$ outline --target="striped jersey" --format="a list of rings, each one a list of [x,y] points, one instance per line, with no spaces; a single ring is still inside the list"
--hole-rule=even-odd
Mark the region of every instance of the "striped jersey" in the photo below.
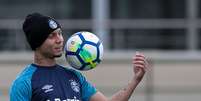
[[[16,79],[13,83],[10,89],[10,101],[89,101],[90,97],[97,92],[95,88],[89,83],[81,73],[75,70],[58,65],[57,64],[53,66],[39,66],[34,64],[30,64],[18,75]]]

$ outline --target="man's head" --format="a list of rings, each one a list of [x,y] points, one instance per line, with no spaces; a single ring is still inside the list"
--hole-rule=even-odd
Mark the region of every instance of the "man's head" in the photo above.
[[[27,16],[23,24],[23,30],[26,36],[28,42],[31,47],[32,50],[36,50],[37,47],[41,46],[46,39],[50,33],[59,28],[61,28],[60,24],[54,19],[48,16],[45,16],[41,14],[37,13],[33,13],[28,15]]]
[[[37,13],[32,13],[27,16],[23,24],[23,30],[27,39],[28,42],[31,47],[31,49],[35,51],[38,50],[42,52],[40,53],[51,54],[49,55],[53,54],[55,56],[60,56],[61,54],[62,49],[63,45],[63,37],[61,33],[61,27],[59,23],[54,19],[48,16],[45,16],[41,14]]]

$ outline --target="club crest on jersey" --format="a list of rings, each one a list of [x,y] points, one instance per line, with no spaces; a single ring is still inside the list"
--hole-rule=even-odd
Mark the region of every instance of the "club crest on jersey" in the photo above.
[[[50,19],[49,22],[49,27],[53,29],[57,28],[57,24],[54,20]]]
[[[71,87],[73,90],[74,91],[78,93],[79,91],[80,93],[80,88],[78,83],[74,80],[69,80],[70,82]]]

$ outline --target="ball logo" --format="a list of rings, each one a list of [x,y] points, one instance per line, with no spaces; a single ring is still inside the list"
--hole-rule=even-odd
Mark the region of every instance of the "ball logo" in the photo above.
[[[72,91],[79,92],[80,92],[79,84],[74,80],[69,80],[70,82],[71,88],[74,90]]]
[[[49,20],[49,24],[50,28],[54,29],[57,28],[57,24],[54,20],[50,19],[52,20]]]
[[[71,41],[71,45],[74,45],[75,43],[75,41]]]

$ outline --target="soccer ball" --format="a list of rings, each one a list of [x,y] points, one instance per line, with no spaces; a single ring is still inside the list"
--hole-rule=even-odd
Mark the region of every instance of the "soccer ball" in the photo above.
[[[69,64],[74,68],[78,70],[89,70],[94,68],[101,62],[103,55],[103,47],[102,43],[96,35],[90,32],[86,32],[84,31],[82,32],[78,32],[72,35],[67,41],[64,48],[65,56],[66,59]]]

